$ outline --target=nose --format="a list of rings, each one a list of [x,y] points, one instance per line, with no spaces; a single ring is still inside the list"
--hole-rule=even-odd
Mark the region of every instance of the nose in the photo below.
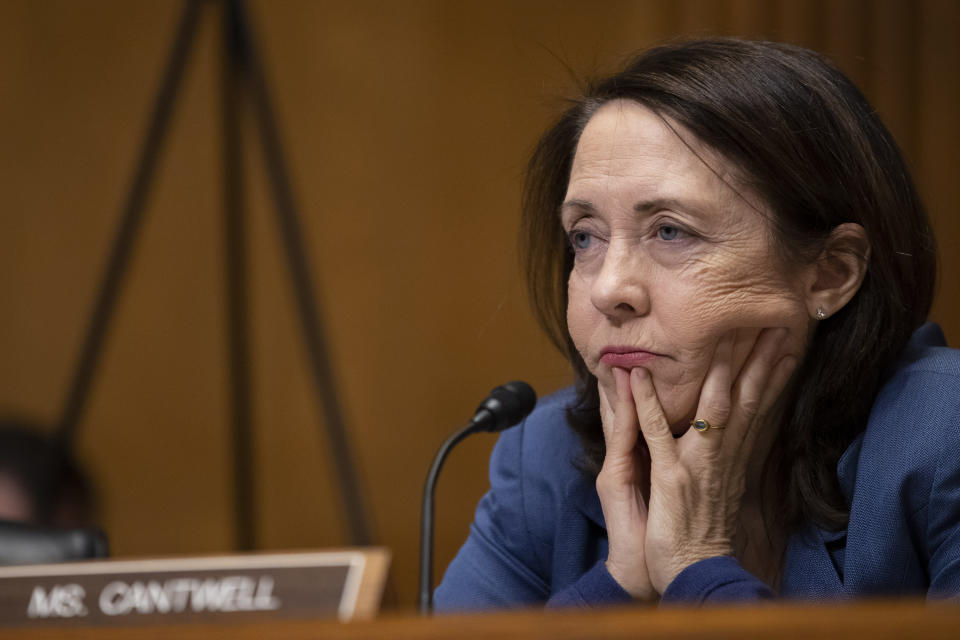
[[[602,265],[591,286],[591,300],[596,309],[612,319],[623,320],[638,316],[646,315],[649,311],[650,303],[649,294],[646,284],[646,274],[641,253],[636,247],[626,246],[616,246],[618,243],[611,243],[604,256]]]

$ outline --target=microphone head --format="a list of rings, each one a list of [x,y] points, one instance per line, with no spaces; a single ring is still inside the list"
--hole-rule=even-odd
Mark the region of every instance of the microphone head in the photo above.
[[[530,385],[522,381],[512,381],[493,389],[486,399],[479,405],[476,414],[471,422],[475,430],[494,432],[501,431],[523,420],[533,409],[537,401],[536,393]]]

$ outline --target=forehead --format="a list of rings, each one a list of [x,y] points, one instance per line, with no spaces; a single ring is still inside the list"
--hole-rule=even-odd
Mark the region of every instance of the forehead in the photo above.
[[[578,191],[601,185],[608,190],[612,181],[622,190],[630,191],[629,196],[643,199],[687,197],[706,198],[715,202],[732,198],[742,200],[744,193],[737,185],[735,165],[702,143],[681,125],[660,116],[641,104],[626,100],[616,100],[604,104],[592,116],[581,133],[573,163],[568,191],[568,198]]]

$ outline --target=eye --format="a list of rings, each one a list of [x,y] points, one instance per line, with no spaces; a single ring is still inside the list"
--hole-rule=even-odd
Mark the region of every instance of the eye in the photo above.
[[[574,251],[578,251],[588,249],[592,241],[592,236],[588,232],[581,230],[574,230],[569,233],[569,240]]]
[[[668,241],[676,240],[682,232],[678,227],[665,224],[658,227],[658,235],[661,240]]]

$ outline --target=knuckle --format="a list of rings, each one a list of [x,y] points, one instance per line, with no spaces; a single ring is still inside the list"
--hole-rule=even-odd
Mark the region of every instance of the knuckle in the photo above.
[[[598,474],[595,484],[597,493],[602,500],[616,494],[620,484],[614,473],[611,473],[609,469],[605,468]]]
[[[608,499],[615,499],[622,496],[624,491],[628,486],[627,478],[629,474],[628,470],[619,466],[612,470],[605,465],[605,466],[598,475],[595,483],[596,491],[602,502]]]
[[[749,416],[754,416],[760,411],[761,399],[759,395],[751,393],[742,395],[739,401],[740,408]]]
[[[596,489],[599,495],[604,495],[607,491],[611,483],[609,477],[608,471],[604,468],[600,472],[597,477],[595,485],[596,485]]]
[[[729,398],[715,398],[708,400],[704,408],[706,414],[709,418],[721,423],[729,417],[731,408]]]
[[[678,465],[674,465],[665,470],[663,474],[663,478],[666,484],[674,486],[689,486],[692,482],[693,478],[689,470],[684,467]]]

